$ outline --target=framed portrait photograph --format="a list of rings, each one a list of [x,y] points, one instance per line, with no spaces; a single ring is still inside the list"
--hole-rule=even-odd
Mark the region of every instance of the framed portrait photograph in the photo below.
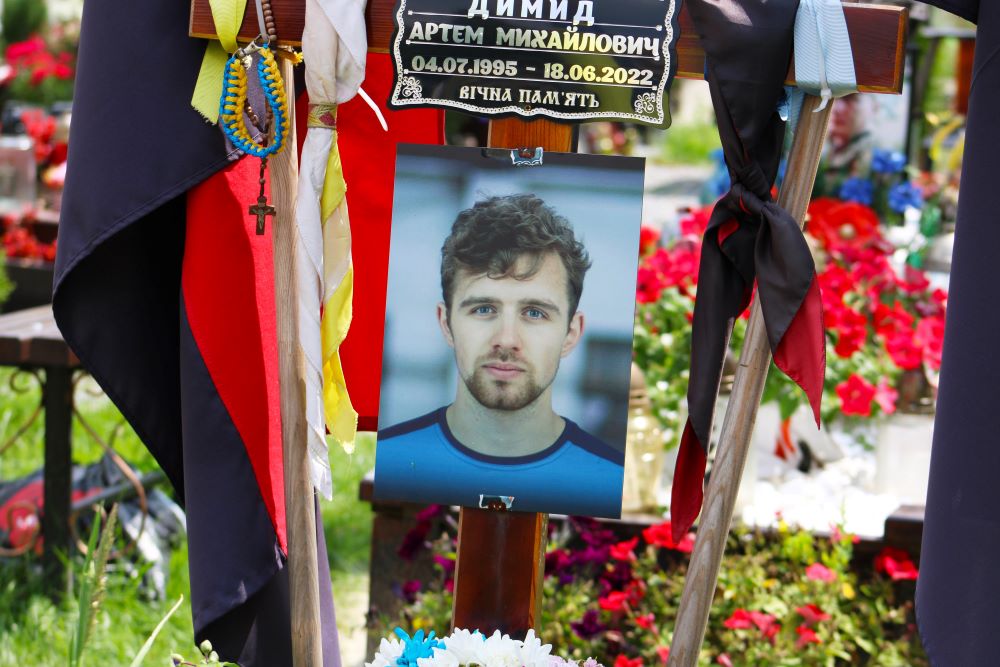
[[[643,159],[545,152],[539,165],[515,166],[511,151],[475,148],[400,145],[396,163],[374,488],[374,499],[480,507],[502,505],[513,511],[620,517],[644,168]]]

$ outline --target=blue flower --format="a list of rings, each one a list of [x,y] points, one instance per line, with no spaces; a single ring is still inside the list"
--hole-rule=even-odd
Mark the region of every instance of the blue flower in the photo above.
[[[882,149],[876,149],[873,153],[872,163],[871,167],[873,172],[883,174],[894,174],[902,171],[906,163],[906,156],[897,151],[889,151]]]
[[[433,657],[433,648],[445,648],[444,644],[435,639],[435,632],[431,631],[425,639],[423,629],[417,631],[412,638],[398,626],[394,631],[404,645],[403,651],[396,661],[397,667],[418,667],[417,659]]]
[[[871,206],[873,194],[873,183],[869,180],[855,177],[846,179],[842,184],[839,191],[839,198],[843,200],[856,202]]]
[[[889,207],[894,211],[898,213],[904,213],[907,208],[921,208],[923,203],[923,197],[920,188],[908,182],[904,182],[895,186],[890,189],[888,199]]]

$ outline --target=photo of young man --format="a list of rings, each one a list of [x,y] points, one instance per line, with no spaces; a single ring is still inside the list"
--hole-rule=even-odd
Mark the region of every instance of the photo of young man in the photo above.
[[[379,429],[375,473],[375,499],[402,499],[480,507],[501,498],[512,510],[562,512],[600,516],[620,516],[624,452],[590,433],[553,405],[553,390],[563,361],[579,353],[589,318],[579,305],[593,260],[568,219],[536,194],[522,192],[480,197],[456,215],[438,256],[440,296],[433,308],[440,340],[451,354],[454,391],[438,408]]]

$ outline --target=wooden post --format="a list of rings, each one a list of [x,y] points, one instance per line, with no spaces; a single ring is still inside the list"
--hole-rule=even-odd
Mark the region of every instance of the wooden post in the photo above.
[[[522,638],[527,630],[537,626],[544,567],[547,521],[547,515],[468,508],[462,508],[460,515],[452,628],[478,629],[487,635],[497,630]],[[489,125],[488,145],[494,148],[542,148],[546,151],[568,152],[572,150],[572,126],[547,120],[525,121],[517,119],[492,120]]]
[[[305,362],[299,348],[297,305],[298,286],[295,268],[295,209],[298,174],[294,106],[290,103],[285,149],[270,159],[271,194],[276,210],[272,231],[273,241],[282,428],[284,462],[287,544],[290,590],[291,631],[294,667],[319,667],[323,664],[321,619],[319,599],[314,490],[310,478],[308,463],[308,429],[305,417]],[[281,71],[289,101],[294,99],[292,62],[287,58],[281,58]]]
[[[72,458],[71,451],[72,404],[73,397],[72,369],[60,366],[46,366],[43,393],[45,412],[44,480],[42,526],[42,534],[44,538],[43,557],[43,567],[46,585],[53,594],[61,595],[65,593],[67,584],[66,569],[61,559],[71,556],[70,517]]]
[[[706,629],[744,465],[771,358],[771,354],[759,301],[755,299],[719,440],[718,453],[713,465],[679,609],[667,667],[692,667],[696,665]],[[789,158],[787,173],[778,201],[802,226],[815,180],[832,104],[816,113],[820,98],[809,95],[805,100]]]

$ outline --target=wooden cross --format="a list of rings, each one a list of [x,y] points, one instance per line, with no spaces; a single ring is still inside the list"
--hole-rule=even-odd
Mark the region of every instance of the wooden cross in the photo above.
[[[249,213],[257,218],[256,223],[256,235],[264,235],[266,216],[276,216],[276,211],[275,207],[268,205],[266,197],[262,193],[258,198],[257,202],[249,207]]]
[[[538,624],[544,566],[547,515],[462,508],[460,518],[452,626],[481,630],[488,634],[497,629],[518,636]],[[715,461],[671,647],[670,665],[694,667],[702,643],[748,446],[771,356],[758,305],[754,305],[720,439],[726,443]],[[312,494],[305,462],[304,386],[286,347],[294,345],[294,325],[280,322],[295,316],[281,307],[296,299],[279,299],[279,342],[281,346],[282,413],[286,447],[286,492],[295,667],[318,667],[322,665],[315,564],[295,565],[316,557]],[[907,21],[907,11],[902,7],[844,4],[859,92],[899,93],[902,89]],[[801,224],[814,183],[831,107],[817,114],[818,99],[808,95],[800,119],[779,201]],[[531,121],[506,118],[489,121],[488,146],[500,148],[541,147],[548,151],[573,151],[573,126],[543,119]],[[286,178],[278,178],[278,164],[274,170],[279,205],[275,234],[276,290],[294,298],[295,284],[291,248],[294,238],[289,210],[294,210],[296,164],[285,159]],[[681,35],[677,45],[677,77],[703,79],[704,52],[683,3],[679,18]],[[366,11],[369,51],[386,53],[392,37],[394,0],[368,0]],[[278,35],[293,37],[282,43],[297,44],[303,29],[305,0],[271,0]],[[216,36],[208,0],[192,0],[190,34],[199,37]],[[248,42],[259,32],[255,13],[248,7],[239,37]],[[794,84],[794,62],[787,80]],[[289,464],[296,466],[294,477],[289,475]]]

